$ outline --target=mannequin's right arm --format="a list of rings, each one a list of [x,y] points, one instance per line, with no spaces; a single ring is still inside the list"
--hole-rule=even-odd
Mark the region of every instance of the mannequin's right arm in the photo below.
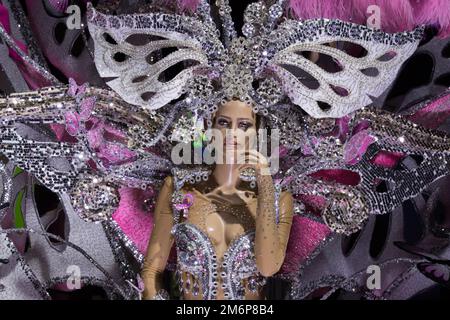
[[[143,299],[150,299],[155,296],[158,291],[162,288],[162,277],[173,242],[173,238],[171,231],[173,224],[172,205],[171,201],[173,190],[173,186],[172,177],[167,177],[165,180],[158,197],[154,213],[154,223],[141,274],[145,287],[143,295]]]

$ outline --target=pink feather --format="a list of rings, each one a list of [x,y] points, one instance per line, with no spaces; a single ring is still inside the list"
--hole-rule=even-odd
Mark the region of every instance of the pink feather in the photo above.
[[[290,10],[296,18],[303,19],[325,18],[332,19],[338,19],[365,25],[371,14],[367,12],[370,5],[377,5],[380,9],[380,19],[381,29],[386,32],[399,32],[413,29],[415,25],[413,10],[409,0],[398,0],[394,1],[390,0],[290,0],[289,7]]]
[[[414,19],[413,9],[409,0],[352,0],[354,13],[354,22],[361,24],[367,24],[368,19],[372,14],[371,12],[367,12],[369,7],[373,5],[380,7],[380,21],[381,29],[386,32],[400,32],[413,30],[416,25]]]
[[[351,6],[348,5],[349,1],[341,0],[290,0],[288,9],[293,16],[299,19],[314,19],[319,18],[338,19],[346,21],[350,21],[352,14]]]
[[[187,12],[185,11],[191,12],[195,12],[201,0],[157,0],[152,3],[163,7],[171,7],[175,5],[179,8],[181,12]]]
[[[419,25],[434,25],[440,29],[439,36],[444,37],[450,36],[450,0],[339,0],[290,0],[288,10],[293,16],[299,19],[312,19],[319,18],[338,19],[365,25],[372,13],[367,11],[370,5],[377,5],[380,9],[380,21],[381,29],[386,32],[398,32],[409,31]]]
[[[145,191],[138,189],[126,188],[122,188],[119,190],[120,194],[120,199],[119,206],[113,215],[113,219],[115,220],[122,230],[135,245],[140,252],[140,253],[145,254],[147,248],[153,225],[153,214],[145,210],[143,206],[144,201],[149,198],[154,197],[154,192],[151,190],[145,190]]]
[[[200,0],[178,0],[178,4],[181,10],[184,11],[188,11],[192,12],[196,11],[197,8],[200,2]]]
[[[307,259],[321,243],[326,240],[327,237],[332,231],[325,225],[308,218],[297,215],[294,215],[288,243],[284,262],[280,270],[280,273],[287,273],[298,272],[299,266],[307,260]]]
[[[410,0],[412,6],[416,24],[421,24],[434,25],[440,29],[439,36],[443,38],[449,36],[450,36],[450,0]]]

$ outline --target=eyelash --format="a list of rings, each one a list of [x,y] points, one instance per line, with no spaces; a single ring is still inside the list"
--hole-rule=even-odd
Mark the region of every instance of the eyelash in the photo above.
[[[221,126],[228,126],[228,121],[227,121],[224,119],[220,119],[216,122]]]
[[[244,127],[243,131],[245,131],[252,126],[252,124],[248,122],[241,122],[239,125],[239,127]],[[227,120],[223,119],[218,119],[217,123],[221,126],[229,126],[229,122]]]
[[[252,126],[252,124],[247,122],[243,122],[245,123],[240,123],[240,126],[243,126],[245,129],[242,130],[245,131]]]

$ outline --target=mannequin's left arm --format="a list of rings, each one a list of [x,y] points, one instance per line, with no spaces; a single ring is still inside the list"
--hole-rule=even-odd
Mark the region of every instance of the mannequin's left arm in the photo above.
[[[264,175],[257,173],[258,192],[256,225],[255,244],[255,251],[257,268],[262,275],[268,277],[278,272],[282,265],[284,260],[292,222],[293,214],[293,199],[291,193],[287,192],[282,192],[279,200],[279,223],[276,222],[275,191],[271,175]]]

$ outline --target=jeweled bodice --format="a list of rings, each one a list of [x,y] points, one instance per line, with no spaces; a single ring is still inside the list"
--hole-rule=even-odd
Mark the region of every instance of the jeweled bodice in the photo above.
[[[265,279],[257,270],[254,253],[254,230],[248,231],[232,241],[222,258],[218,260],[213,244],[207,235],[198,227],[193,224],[186,222],[175,224],[172,231],[175,238],[177,251],[177,272],[181,280],[180,274],[184,272],[188,272],[194,276],[194,283],[183,283],[182,279],[179,283],[181,294],[184,291],[191,291],[193,295],[198,295],[201,290],[202,298],[208,300],[216,298],[219,284],[220,283],[224,292],[224,298],[233,300],[245,298],[245,289],[255,292],[264,285]],[[247,286],[242,285],[245,278]]]
[[[175,179],[175,190],[172,197],[174,220],[172,231],[174,237],[177,253],[177,277],[181,295],[189,294],[190,298],[215,299],[225,298],[235,300],[260,298],[267,279],[258,270],[256,263],[254,247],[255,241],[257,202],[256,192],[242,203],[227,200],[227,196],[219,191],[215,193],[211,192],[217,185],[207,179],[208,175],[197,174],[198,179],[192,174],[182,173],[174,175]],[[208,221],[209,216],[213,220],[217,218],[224,224],[238,225],[241,227],[225,227],[222,234],[214,233]],[[279,192],[277,188],[275,199],[279,198]],[[204,186],[197,181],[207,181]],[[182,205],[189,203],[188,209]],[[278,209],[278,200],[274,204]],[[190,181],[188,185],[184,185],[186,181]],[[192,201],[186,201],[188,197]]]

